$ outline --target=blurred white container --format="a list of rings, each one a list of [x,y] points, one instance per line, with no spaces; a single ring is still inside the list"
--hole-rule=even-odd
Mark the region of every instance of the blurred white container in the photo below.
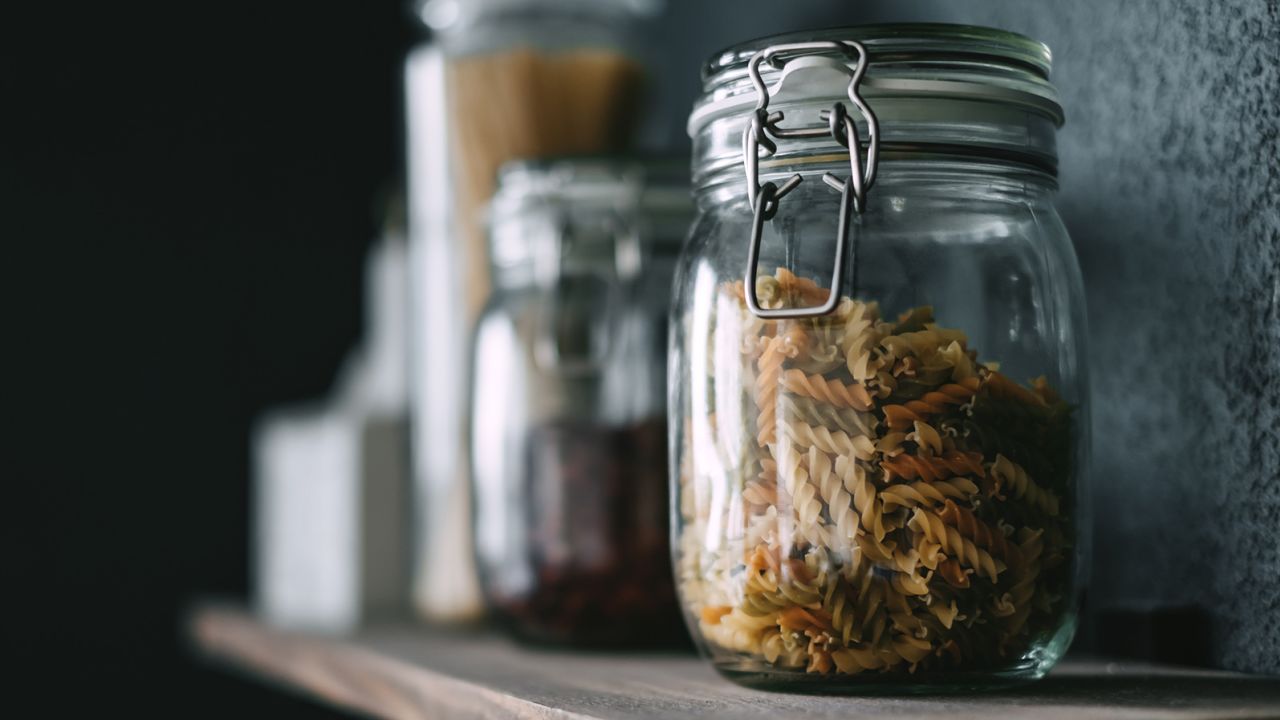
[[[347,630],[372,617],[401,613],[408,603],[411,569],[411,504],[408,415],[408,264],[406,243],[399,229],[387,233],[372,249],[366,267],[366,336],[342,369],[333,397],[317,404],[271,411],[260,419],[253,434],[256,603],[259,613],[279,626],[338,632]]]

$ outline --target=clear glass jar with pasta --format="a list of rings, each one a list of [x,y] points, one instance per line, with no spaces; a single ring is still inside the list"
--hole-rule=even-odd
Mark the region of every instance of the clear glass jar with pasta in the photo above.
[[[1084,305],[1077,260],[1053,203],[1056,184],[1055,131],[1064,118],[1049,76],[1049,48],[1016,34],[974,27],[898,24],[773,37],[733,47],[713,57],[704,70],[704,90],[689,119],[698,217],[678,269],[671,339],[673,531],[677,581],[688,626],[721,673],[749,686],[852,693],[883,685],[904,691],[1015,682],[1042,677],[1070,644],[1085,576],[1088,409],[1083,349]]]
[[[666,399],[667,323],[675,261],[692,214],[685,163],[582,158],[509,164],[503,171],[488,214],[494,293],[478,321],[473,350],[471,453],[475,516],[475,544],[483,594],[492,616],[523,640],[585,646],[671,645],[687,643],[675,595],[669,549]]]

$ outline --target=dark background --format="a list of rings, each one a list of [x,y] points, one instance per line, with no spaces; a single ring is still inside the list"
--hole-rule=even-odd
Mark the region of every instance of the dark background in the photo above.
[[[248,589],[248,435],[251,419],[265,406],[322,394],[359,331],[363,252],[377,232],[377,200],[400,174],[400,62],[416,34],[401,2],[234,2],[50,4],[0,10],[0,235],[5,250],[7,409],[4,476],[19,492],[4,501],[6,650],[27,671],[13,687],[51,704],[79,702],[197,716],[236,712],[315,715],[327,710],[193,663],[178,633],[182,610],[196,597],[246,595]],[[672,0],[647,50],[658,84],[642,140],[651,147],[678,145],[701,59],[724,44],[775,31],[863,20],[914,19],[978,22],[1025,32],[1051,44],[1068,122],[1061,135],[1063,213],[1079,250],[1089,293],[1095,430],[1095,581],[1089,607],[1115,630],[1140,653],[1159,654],[1153,629],[1172,616],[1184,641],[1170,654],[1205,665],[1280,673],[1280,203],[1280,11],[1275,0],[1030,3],[1019,2],[797,3]]]
[[[399,3],[398,2],[45,3],[3,20],[0,168],[0,238],[17,259],[6,262],[8,313],[16,338],[5,354],[20,362],[5,396],[16,389],[17,469],[4,473],[20,494],[5,501],[7,577],[6,653],[32,675],[13,687],[52,702],[154,710],[182,716],[318,713],[317,707],[192,663],[179,633],[182,609],[193,599],[209,595],[245,596],[248,590],[248,435],[251,420],[265,405],[322,394],[359,331],[363,253],[377,229],[376,199],[400,167],[400,63],[413,29]]]

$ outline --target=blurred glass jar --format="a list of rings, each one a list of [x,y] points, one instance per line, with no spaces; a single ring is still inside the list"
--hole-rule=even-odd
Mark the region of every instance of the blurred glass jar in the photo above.
[[[487,251],[480,215],[493,193],[498,167],[514,159],[617,151],[628,145],[643,72],[627,50],[634,20],[653,9],[654,0],[424,0],[417,11],[431,38],[411,51],[405,65],[407,171],[412,289],[413,417],[412,443],[418,514],[414,597],[416,609],[433,620],[460,620],[479,616],[481,604],[473,560],[465,447],[467,369],[465,347],[490,290]]]
[[[504,169],[489,214],[494,293],[478,323],[473,352],[471,456],[475,499],[475,543],[485,598],[493,613],[523,639],[583,645],[667,645],[684,637],[670,569],[666,450],[666,337],[673,265],[692,215],[685,164],[580,159],[513,164]]]
[[[698,216],[678,271],[672,338],[672,438],[677,578],[688,625],[722,674],[749,686],[843,692],[887,685],[905,691],[1005,683],[1040,677],[1061,657],[1073,636],[1088,554],[1084,478],[1087,466],[1088,412],[1083,342],[1085,308],[1076,257],[1053,202],[1056,186],[1055,132],[1064,117],[1051,83],[1049,48],[1009,32],[961,26],[907,25],[855,28],[774,37],[734,47],[711,59],[690,122]]]

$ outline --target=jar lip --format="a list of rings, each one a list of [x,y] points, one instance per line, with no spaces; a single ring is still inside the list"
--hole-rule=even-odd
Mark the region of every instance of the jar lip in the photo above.
[[[1027,36],[1011,31],[983,26],[942,23],[883,23],[796,31],[765,36],[729,46],[712,55],[702,68],[702,81],[709,83],[722,73],[735,68],[744,68],[754,54],[771,45],[813,40],[855,40],[864,44],[872,55],[872,65],[876,56],[889,52],[910,54],[963,53],[1026,66],[1047,79],[1051,71],[1052,55],[1048,46]]]
[[[770,46],[797,42],[857,40],[867,48],[867,73],[861,84],[862,93],[874,110],[878,101],[906,99],[948,101],[975,101],[1040,114],[1061,127],[1065,118],[1054,87],[1049,80],[1052,58],[1048,46],[1017,33],[978,26],[939,24],[884,24],[785,33],[740,43],[713,55],[702,69],[703,91],[689,116],[688,129],[691,138],[708,123],[749,110],[757,102],[757,92],[748,77],[748,65],[753,55]],[[809,89],[814,102],[845,96],[847,82],[831,82]],[[766,86],[784,74],[767,64],[759,69]]]
[[[922,178],[983,178],[979,185],[989,187],[1011,182],[1018,185],[1037,184],[1051,191],[1059,187],[1056,168],[1017,153],[975,149],[962,146],[921,145],[911,146],[906,144],[883,150],[881,157],[881,174],[877,180],[877,187],[905,180],[916,181]],[[813,172],[827,166],[839,168],[847,163],[847,156],[836,153],[792,157],[785,160],[761,164],[761,178],[772,178],[776,182],[799,171]],[[745,199],[746,189],[741,178],[722,172],[708,174],[709,179],[698,186],[696,196],[701,197],[726,190]]]

